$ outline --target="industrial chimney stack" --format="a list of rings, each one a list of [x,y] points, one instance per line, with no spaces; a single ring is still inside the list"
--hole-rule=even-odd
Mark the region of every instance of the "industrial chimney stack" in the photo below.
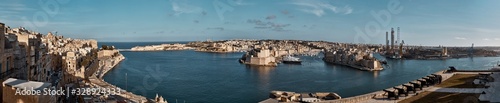
[[[386,49],[385,47],[386,52],[388,52],[390,48],[389,46],[388,33],[387,31],[386,34]]]
[[[395,37],[394,33],[394,29],[392,28],[391,28],[391,53],[394,53],[395,46],[394,45],[394,41],[395,43],[394,38],[395,40],[394,35]]]

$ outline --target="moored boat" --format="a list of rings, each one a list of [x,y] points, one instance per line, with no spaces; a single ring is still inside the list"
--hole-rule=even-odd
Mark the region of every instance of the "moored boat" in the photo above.
[[[286,64],[301,64],[302,60],[301,62],[300,58],[295,57],[288,55],[284,57],[283,56],[282,62]]]

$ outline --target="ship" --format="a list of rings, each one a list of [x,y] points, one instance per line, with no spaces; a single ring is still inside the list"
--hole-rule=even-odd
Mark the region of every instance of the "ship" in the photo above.
[[[283,56],[282,62],[286,64],[301,64],[302,60],[301,62],[300,58],[295,57],[288,55],[284,57]]]

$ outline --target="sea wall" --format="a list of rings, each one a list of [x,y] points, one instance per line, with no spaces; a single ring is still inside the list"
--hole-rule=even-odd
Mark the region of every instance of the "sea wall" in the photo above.
[[[120,53],[116,50],[110,51],[103,50],[102,52],[99,53],[103,53],[109,56],[103,56],[99,58],[99,67],[95,74],[95,77],[91,77],[90,81],[95,85],[105,88],[120,88],[107,82],[102,79],[102,78],[105,74],[116,66],[122,61],[126,58]],[[152,99],[149,99],[143,96],[134,94],[125,90],[120,94],[117,95],[124,98],[125,98],[129,101],[137,103],[145,103],[153,101]],[[110,54],[115,54],[113,55],[108,55]]]
[[[100,66],[96,76],[100,78],[102,78],[106,73],[112,69],[122,61],[126,58],[123,55],[117,51],[116,55],[108,57],[102,58],[101,58],[100,62]]]

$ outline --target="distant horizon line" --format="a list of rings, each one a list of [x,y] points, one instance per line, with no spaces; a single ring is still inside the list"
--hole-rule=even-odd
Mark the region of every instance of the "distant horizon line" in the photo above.
[[[203,41],[207,41],[205,40],[184,40],[174,41],[170,41],[166,40],[168,41],[102,41],[103,44],[104,43],[150,43],[167,42],[188,42]],[[410,45],[413,46],[429,46],[433,47],[437,46],[452,47],[471,47],[471,45],[465,46],[459,46],[435,45],[422,45],[418,44],[420,45]],[[298,40],[296,39],[245,39],[248,40]],[[500,45],[496,46],[492,46],[478,45],[474,45],[474,47],[500,47]],[[334,41],[318,40],[301,40],[304,41],[321,41],[332,42]],[[242,39],[222,39],[225,40],[244,40]],[[380,44],[369,43],[369,44],[378,45],[386,45],[381,43]],[[334,42],[337,43],[347,43],[345,42]],[[223,41],[221,40],[211,40],[214,41]],[[353,44],[362,44],[360,43],[350,43]],[[101,41],[98,41],[98,43],[101,42]]]

